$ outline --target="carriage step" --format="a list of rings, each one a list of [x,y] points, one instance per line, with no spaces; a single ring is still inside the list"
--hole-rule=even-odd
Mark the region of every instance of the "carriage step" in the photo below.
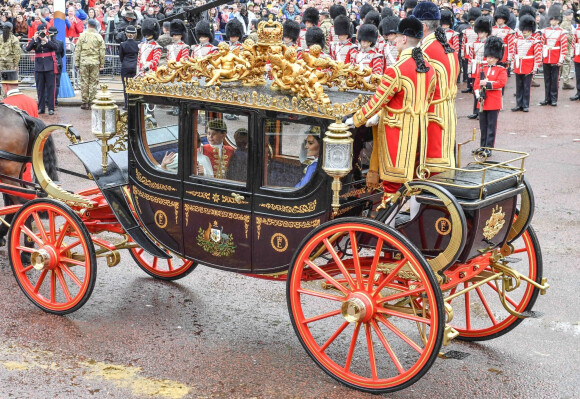
[[[509,257],[505,257],[501,259],[503,262],[510,263],[516,263],[521,262],[522,259],[518,258]]]
[[[544,315],[542,312],[532,311],[526,311],[521,313],[522,317],[531,318],[540,318]]]
[[[470,354],[468,353],[455,350],[452,350],[440,355],[441,358],[446,359],[462,360],[469,356]]]

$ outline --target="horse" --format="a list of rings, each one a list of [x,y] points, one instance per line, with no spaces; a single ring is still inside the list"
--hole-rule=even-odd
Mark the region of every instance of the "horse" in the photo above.
[[[0,102],[0,182],[6,185],[11,185],[19,187],[25,187],[23,183],[7,179],[7,177],[21,179],[26,167],[26,163],[31,162],[33,146],[35,138],[47,125],[41,120],[30,116],[25,112]],[[56,150],[51,136],[44,145],[43,155],[44,165],[48,175],[54,181],[58,180]],[[27,199],[17,195],[3,193],[4,206],[26,203]],[[6,245],[6,235],[9,229],[4,223],[0,223],[0,246]],[[6,223],[11,223],[14,215],[12,214],[5,217]]]

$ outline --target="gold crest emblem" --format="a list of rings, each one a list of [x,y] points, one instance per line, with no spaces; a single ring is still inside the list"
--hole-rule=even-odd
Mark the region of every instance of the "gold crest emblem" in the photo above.
[[[486,225],[483,229],[483,236],[488,240],[490,240],[497,235],[505,223],[504,216],[505,218],[505,214],[501,206],[496,205],[496,206],[492,211],[490,218],[486,221]]]

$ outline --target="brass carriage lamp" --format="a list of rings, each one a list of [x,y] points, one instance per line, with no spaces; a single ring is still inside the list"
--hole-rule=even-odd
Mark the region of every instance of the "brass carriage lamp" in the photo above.
[[[102,158],[102,163],[103,173],[106,173],[108,161],[108,154],[109,146],[108,141],[117,134],[117,126],[118,108],[114,101],[113,101],[107,85],[101,85],[101,90],[96,93],[96,98],[93,102],[91,109],[92,109],[92,132],[97,139],[101,140]]]
[[[341,121],[341,118],[337,117],[334,123],[329,126],[324,138],[323,163],[322,167],[325,172],[334,179],[332,184],[333,196],[333,200],[332,205],[334,214],[336,214],[340,206],[340,192],[342,185],[340,179],[348,174],[352,168],[353,142],[348,126]]]

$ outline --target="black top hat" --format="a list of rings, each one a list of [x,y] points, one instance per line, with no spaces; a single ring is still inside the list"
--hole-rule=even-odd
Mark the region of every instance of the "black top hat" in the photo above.
[[[503,58],[504,48],[504,43],[502,39],[496,36],[492,36],[486,39],[484,50],[484,57],[490,57],[488,56],[494,57],[500,60]]]
[[[501,18],[502,19],[504,20],[504,23],[508,21],[510,16],[510,9],[506,6],[498,6],[494,14],[494,19],[497,23],[497,20]]]
[[[319,17],[320,13],[319,13],[318,9],[317,9],[313,7],[309,7],[304,11],[302,16],[302,20],[304,23],[307,22],[311,23],[315,26],[318,25],[319,21]]]
[[[383,35],[387,35],[397,33],[397,30],[400,19],[398,16],[393,15],[387,17],[382,20],[379,26],[379,32]]]
[[[170,22],[170,34],[171,36],[176,35],[184,35],[186,31],[186,28],[184,23],[183,20],[179,19],[175,19]]]
[[[234,37],[242,38],[244,31],[243,25],[242,24],[237,18],[233,18],[227,23],[226,28],[226,34],[227,38]]]
[[[433,3],[429,1],[422,1],[415,6],[413,10],[413,16],[422,21],[425,20],[441,20],[441,14],[439,8]]]
[[[1,83],[4,84],[15,84],[17,85],[19,83],[18,78],[18,71],[14,70],[8,70],[6,71],[1,71],[0,73]]]
[[[371,46],[375,45],[378,38],[378,29],[375,25],[371,24],[362,24],[359,28],[357,35],[358,42],[365,41],[371,42]]]
[[[283,37],[285,37],[289,38],[293,41],[297,40],[300,34],[300,24],[297,22],[293,20],[288,20],[284,22],[283,27]]]
[[[421,22],[417,18],[412,15],[400,21],[397,29],[397,33],[403,35],[419,39],[423,38],[423,27]]]
[[[371,24],[378,28],[381,19],[380,14],[376,11],[372,10],[367,13],[364,19],[364,24]]]
[[[350,21],[346,15],[339,15],[334,21],[334,26],[335,34],[338,35],[349,35],[351,34],[350,27],[351,22]]]
[[[311,27],[306,31],[305,38],[307,47],[318,44],[321,48],[325,48],[325,37],[324,33],[321,28],[315,27]]]
[[[491,17],[487,16],[481,16],[475,20],[474,26],[474,30],[476,33],[483,32],[487,32],[488,35],[491,35],[492,31],[492,22]]]

